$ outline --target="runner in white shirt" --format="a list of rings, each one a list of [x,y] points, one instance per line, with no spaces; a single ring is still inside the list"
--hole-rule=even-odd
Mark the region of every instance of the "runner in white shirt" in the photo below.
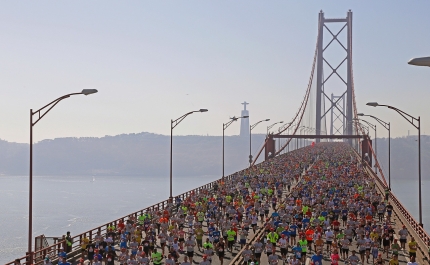
[[[348,261],[350,265],[358,265],[360,262],[360,258],[354,254],[357,252],[354,250],[352,250],[352,255],[348,257],[347,261]]]
[[[404,249],[405,249],[405,245],[407,241],[408,233],[408,229],[407,231],[406,226],[403,225],[402,229],[400,230],[399,231],[400,240],[401,248]]]
[[[281,234],[281,238],[278,240],[278,244],[280,247],[280,249],[282,260],[286,260],[287,251],[288,247],[288,242],[285,238],[285,235],[283,234]]]
[[[143,251],[141,254],[141,257],[138,258],[138,261],[140,265],[149,265],[150,261],[148,257],[146,257],[146,255]]]
[[[334,234],[331,230],[331,227],[328,227],[326,232],[325,233],[326,242],[327,248],[327,253],[330,253],[331,251],[332,242],[334,238]]]
[[[298,259],[297,259],[296,255],[293,255],[291,259],[289,261],[289,265],[300,265],[301,263],[302,262]]]
[[[169,254],[167,259],[165,259],[165,265],[175,265],[175,261],[172,259],[172,255]]]
[[[192,264],[188,261],[188,257],[186,256],[184,256],[184,261],[180,264],[183,265],[190,265]]]
[[[268,260],[270,265],[277,265],[279,260],[278,255],[277,255],[274,253],[273,253],[268,256]]]
[[[252,251],[249,248],[249,244],[247,244],[246,243],[245,248],[242,252],[242,257],[243,255],[244,261],[247,265],[248,263],[251,259],[252,255]]]

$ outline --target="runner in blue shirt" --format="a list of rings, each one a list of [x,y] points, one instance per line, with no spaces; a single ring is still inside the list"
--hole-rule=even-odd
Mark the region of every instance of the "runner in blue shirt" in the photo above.
[[[322,265],[323,255],[322,256],[321,251],[318,251],[316,255],[315,253],[311,258],[312,261],[312,265]]]
[[[71,263],[67,262],[67,259],[63,257],[62,256],[61,261],[58,262],[58,265],[71,265]]]
[[[309,226],[310,220],[308,217],[304,217],[302,221],[303,225],[303,228],[307,228],[308,224]]]
[[[220,231],[217,229],[212,233],[212,234],[214,238],[214,243],[218,243],[221,235]]]
[[[288,241],[289,241],[290,235],[291,234],[289,230],[289,228],[290,227],[286,226],[284,231],[281,232],[281,235],[285,235],[285,237],[287,240]]]
[[[58,254],[58,257],[61,258],[67,258],[67,254],[61,246],[60,251]]]
[[[292,251],[295,255],[298,260],[301,260],[302,249],[299,243],[296,244],[298,245],[294,247],[293,246]]]
[[[298,226],[294,223],[292,223],[289,227],[289,232],[291,240],[290,244],[293,245],[297,244],[296,243],[296,239],[297,231]]]
[[[213,234],[216,230],[213,223],[210,223],[210,226],[208,228],[208,235],[213,237]]]

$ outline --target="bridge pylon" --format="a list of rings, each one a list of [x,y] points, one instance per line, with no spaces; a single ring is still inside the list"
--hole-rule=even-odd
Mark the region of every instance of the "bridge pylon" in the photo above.
[[[353,135],[353,101],[352,56],[352,12],[350,9],[347,14],[346,18],[326,18],[321,10],[319,14],[317,53],[317,69],[316,92],[316,120],[315,129],[317,135],[320,135],[322,131],[326,131],[325,119],[331,114],[331,119],[330,123],[331,129],[336,128],[336,130],[330,130],[334,134]],[[327,49],[334,45],[339,45],[345,53],[344,57],[342,56],[340,62],[335,62],[337,59],[330,58],[333,53],[327,54]],[[332,85],[329,81],[335,79],[336,77],[338,84]],[[340,30],[333,30],[335,24],[340,26]],[[330,92],[334,93],[339,96],[333,97]],[[328,41],[324,42],[324,37],[328,37]],[[346,37],[341,35],[346,30]],[[352,138],[347,141],[352,145]],[[320,142],[319,137],[315,141]],[[334,113],[336,118],[332,118]]]

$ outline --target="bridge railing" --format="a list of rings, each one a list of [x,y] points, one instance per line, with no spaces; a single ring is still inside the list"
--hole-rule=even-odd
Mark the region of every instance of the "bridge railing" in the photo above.
[[[169,205],[169,200],[167,199],[151,206],[145,208],[122,217],[110,222],[87,231],[76,236],[72,237],[72,249],[71,253],[79,254],[80,256],[81,247],[84,238],[88,238],[89,240],[93,240],[94,236],[100,233],[104,237],[107,233],[109,226],[114,225],[116,228],[120,220],[121,221],[125,221],[132,217],[136,218],[140,215],[147,211],[163,210]],[[33,252],[32,255],[33,264],[38,265],[43,264],[43,260],[47,255],[52,259],[50,260],[56,261],[61,248],[65,249],[66,245],[66,241],[61,241],[57,243],[45,248],[43,248]],[[178,197],[184,200],[188,197],[194,194],[198,194],[204,190],[209,190],[213,188],[215,183],[219,183],[218,182],[223,179],[221,178],[214,181],[194,189],[181,194],[174,198]],[[25,264],[30,265],[30,253],[25,253],[27,254],[19,259],[21,264]],[[229,180],[233,178],[236,173],[225,177],[224,179]],[[7,263],[4,265],[10,265],[14,264],[13,260],[12,262]]]
[[[428,249],[430,241],[430,237],[428,233],[419,224],[409,211],[405,208],[397,197],[391,192],[389,196],[391,201],[394,208],[394,211],[399,218],[399,221],[402,222],[402,225],[405,225],[410,235],[414,237],[418,244],[418,248],[421,253],[426,259],[428,255]],[[388,188],[384,182],[375,174],[370,165],[366,164],[368,170],[371,174],[376,182],[377,186],[382,194],[384,194],[386,188]]]

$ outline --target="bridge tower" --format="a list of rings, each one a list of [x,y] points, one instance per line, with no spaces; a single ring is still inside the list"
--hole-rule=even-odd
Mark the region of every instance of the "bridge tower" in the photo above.
[[[342,128],[345,123],[345,116],[341,114],[345,112],[345,95],[341,96],[335,96],[332,92],[331,97],[331,102],[338,102],[336,103],[337,107],[332,103],[332,107],[330,111],[331,115],[330,120],[330,135],[339,134],[343,134]],[[335,111],[338,110],[339,108],[339,111]]]
[[[316,92],[316,134],[320,135],[322,131],[326,130],[326,124],[323,124],[329,112],[333,118],[330,122],[330,133],[336,134],[353,135],[353,129],[352,123],[353,119],[352,55],[352,12],[349,10],[346,18],[325,18],[322,10],[319,14],[317,53],[317,69]],[[339,45],[341,50],[346,54],[338,59],[332,57],[339,57],[339,53],[333,53],[331,47],[335,45]],[[327,35],[328,39],[325,43],[324,35]],[[334,92],[337,96],[328,96]],[[333,30],[339,26],[340,30]],[[337,83],[333,82],[333,79],[337,79]],[[353,140],[348,140],[351,145]],[[320,138],[315,140],[319,142]]]

